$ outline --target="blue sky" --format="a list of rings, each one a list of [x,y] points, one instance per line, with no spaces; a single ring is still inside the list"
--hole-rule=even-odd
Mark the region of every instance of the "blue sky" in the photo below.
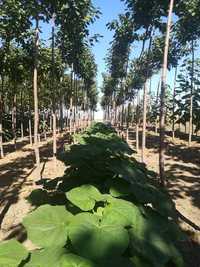
[[[97,7],[101,10],[102,14],[99,20],[98,20],[90,27],[91,35],[97,33],[103,36],[99,41],[93,48],[93,51],[95,55],[96,62],[98,66],[98,73],[97,80],[99,91],[100,93],[100,88],[102,84],[102,73],[106,71],[105,56],[106,58],[107,51],[110,46],[110,42],[112,41],[113,36],[113,32],[109,31],[106,26],[107,23],[112,21],[112,20],[117,18],[118,14],[123,13],[124,11],[124,4],[119,0],[94,0],[93,2],[96,7]],[[102,119],[103,117],[103,112],[101,108],[99,103],[97,108],[98,110],[95,115],[96,120],[97,119]],[[99,97],[101,97],[101,94],[99,94]]]
[[[98,75],[97,79],[98,81],[98,85],[101,86],[102,80],[102,72],[105,72],[106,68],[104,59],[107,53],[107,49],[111,46],[108,44],[112,41],[113,33],[107,29],[106,24],[117,18],[118,14],[123,13],[124,9],[124,4],[119,0],[94,0],[93,2],[95,6],[100,8],[99,9],[101,10],[102,14],[99,20],[96,21],[90,28],[91,31],[91,35],[95,33],[97,33],[103,36],[95,46],[94,45],[93,51],[95,55],[97,66],[98,64]]]

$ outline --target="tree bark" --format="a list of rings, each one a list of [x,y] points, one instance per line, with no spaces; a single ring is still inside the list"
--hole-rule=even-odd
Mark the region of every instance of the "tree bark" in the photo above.
[[[159,95],[161,82],[159,80],[158,84],[156,98],[156,111],[155,126],[155,132],[157,135],[158,129],[158,124],[159,118],[157,113],[158,113],[159,106],[158,102],[159,104]]]
[[[176,86],[177,72],[177,68],[176,66],[175,72],[174,83],[173,98],[173,109],[172,114],[173,112],[172,117],[173,115],[172,120],[172,139],[174,142],[175,134],[175,104],[176,90]]]
[[[70,136],[72,134],[73,120],[72,115],[73,117],[73,99],[71,95],[70,100]]]
[[[160,110],[160,139],[159,160],[159,166],[160,182],[162,186],[165,186],[165,105],[166,85],[167,73],[168,57],[169,47],[170,35],[172,20],[172,15],[174,3],[174,0],[170,0],[168,15],[167,27],[165,41],[164,54],[162,71],[161,80],[161,92],[160,99],[161,97]]]
[[[2,126],[3,118],[3,95],[4,83],[4,79],[2,75],[1,77],[1,81],[2,83],[0,93],[0,154],[1,158],[4,158],[3,141],[3,124]]]
[[[144,164],[145,161],[145,157],[146,143],[146,121],[147,105],[147,91],[148,81],[147,79],[144,85],[143,98],[143,123],[142,140],[142,147],[141,160]]]
[[[33,145],[32,138],[32,123],[31,108],[30,93],[29,94],[29,140],[31,147]]]
[[[21,125],[21,138],[23,141],[24,135],[24,116],[23,101],[23,92],[21,89],[21,114],[20,115],[21,119],[20,117]]]
[[[70,135],[72,134],[73,120],[73,78],[74,74],[73,73],[73,66],[72,64],[71,77],[71,90],[70,105]]]
[[[52,21],[52,89],[53,97],[52,101],[53,107],[53,111],[52,115],[53,119],[53,160],[55,165],[56,165],[57,147],[57,139],[56,126],[57,128],[56,121],[56,107],[55,90],[55,68],[54,70],[55,62],[55,14],[53,14]]]
[[[38,139],[38,132],[39,120],[38,101],[38,58],[39,40],[39,21],[37,17],[36,19],[35,40],[35,47],[34,66],[33,85],[34,103],[34,146],[35,154],[36,166],[39,167],[40,163],[40,157]]]
[[[33,145],[32,142],[32,128],[31,117],[29,117],[29,140],[31,147]]]
[[[138,91],[137,100],[136,115],[136,151],[139,152],[139,106],[140,100],[139,93]]]
[[[49,117],[49,123],[50,127],[49,125],[50,129],[50,132],[52,132],[52,117],[50,112]]]
[[[15,151],[17,148],[17,143],[16,138],[17,140],[16,125],[16,118],[17,120],[16,115],[16,110],[17,112],[16,108],[17,110],[16,105],[16,99],[17,101],[16,97],[17,99],[16,92],[13,97],[13,101],[12,114],[12,125],[13,139]]]
[[[64,126],[63,110],[64,98],[62,94],[62,89],[60,92],[60,128],[61,132],[63,132]],[[60,81],[61,83],[61,87],[62,85],[63,77],[61,77]]]
[[[148,67],[149,68],[148,64],[149,62],[149,55],[152,44],[152,28],[150,32],[150,37],[148,50],[146,71],[146,80],[144,85],[143,98],[143,123],[142,140],[142,147],[141,160],[144,164],[145,161],[145,157],[146,143],[146,128],[147,110],[147,92],[149,71]]]
[[[191,83],[190,100],[190,104],[189,121],[189,135],[188,144],[189,148],[191,146],[193,131],[193,98],[194,76],[194,58],[195,60],[194,51],[194,43],[193,39],[191,44],[192,54],[192,62],[191,79]]]

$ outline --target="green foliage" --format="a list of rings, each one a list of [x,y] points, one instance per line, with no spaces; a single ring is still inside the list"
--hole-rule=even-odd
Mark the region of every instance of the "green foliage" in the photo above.
[[[71,225],[69,229],[69,237],[75,250],[78,254],[82,256],[98,262],[105,259],[109,259],[118,255],[122,255],[128,246],[129,242],[129,238],[127,230],[117,225],[113,225],[112,220],[104,222],[103,219],[100,223],[98,216],[87,213],[83,213],[76,215],[72,221]]]
[[[91,262],[74,254],[70,253],[67,253],[66,249],[53,247],[54,248],[49,248],[39,251],[33,252],[31,256],[30,262],[29,262],[24,266],[27,267],[56,267],[54,266],[63,267],[72,267],[70,266],[77,267],[95,267],[95,265]]]
[[[78,207],[82,210],[84,211],[88,211],[92,210],[95,206],[95,204],[97,201],[101,201],[103,200],[103,196],[101,194],[94,186],[90,185],[81,185],[83,186],[79,187],[73,189],[66,193],[67,197],[74,205]]]
[[[0,266],[3,267],[18,267],[22,261],[26,259],[28,256],[28,252],[20,243],[15,240],[9,240],[11,241],[7,241],[0,244]]]
[[[92,267],[129,267],[142,266],[163,267],[172,262],[177,267],[183,266],[183,261],[175,243],[183,239],[182,233],[173,218],[174,206],[167,194],[158,187],[153,184],[144,165],[140,164],[129,156],[131,151],[126,144],[117,137],[112,128],[103,124],[95,124],[84,133],[76,138],[81,142],[76,145],[72,145],[61,157],[67,166],[65,176],[51,181],[44,181],[44,189],[31,194],[29,201],[33,200],[33,205],[40,205],[24,219],[23,224],[28,232],[28,238],[40,249],[30,252],[30,257],[23,267],[69,267],[73,266]],[[57,205],[42,205],[42,201],[52,203],[51,197],[52,192],[66,194],[65,205],[61,204],[59,198]],[[2,246],[2,256],[5,250]],[[20,256],[19,261],[25,258]],[[37,197],[42,199],[37,202]],[[13,267],[19,267],[19,263]],[[2,258],[0,253],[0,263]]]
[[[12,139],[16,132],[21,132],[21,137],[30,134],[28,130],[33,118],[33,94],[31,93],[33,80],[32,78],[34,65],[37,60],[38,81],[37,82],[40,89],[38,92],[39,117],[39,132],[45,134],[50,127],[49,120],[54,103],[56,108],[61,107],[69,110],[70,102],[71,97],[73,106],[76,106],[80,117],[84,113],[96,110],[98,94],[96,83],[97,68],[90,44],[95,42],[98,38],[98,35],[90,36],[89,25],[99,17],[100,13],[93,5],[92,0],[87,0],[73,1],[69,0],[57,1],[51,1],[31,0],[27,1],[15,0],[1,0],[0,5],[0,83],[1,109],[0,123],[3,129],[3,142]],[[41,24],[49,25],[53,17],[55,20],[55,45],[54,54],[50,45],[51,42],[46,42],[49,36],[46,36],[46,40],[40,40],[37,52],[35,48],[34,28],[38,24],[39,36],[42,30]],[[15,94],[17,99],[17,105],[16,127],[12,128],[11,118],[7,120],[13,110],[14,98]],[[69,125],[70,116],[62,112],[67,124]],[[63,126],[64,122],[63,117],[59,122]],[[56,84],[56,88],[51,88],[53,87],[52,79]],[[78,117],[73,114],[74,120]],[[69,72],[73,73],[71,78]]]
[[[186,123],[189,122],[190,116],[190,111],[191,99],[192,97],[193,106],[193,110],[192,115],[193,123],[196,127],[195,131],[198,132],[199,128],[199,122],[200,100],[200,82],[199,77],[200,63],[200,59],[198,58],[197,57],[193,63],[190,59],[185,59],[181,67],[181,71],[179,75],[178,76],[178,81],[179,85],[176,89],[175,106],[175,119],[177,123],[181,123],[186,126]]]
[[[181,256],[173,244],[174,240],[174,236],[172,236],[169,230],[169,226],[163,218],[158,216],[154,211],[147,209],[145,213],[146,217],[138,216],[137,220],[129,231],[131,238],[131,243],[135,251],[136,249],[138,253],[148,260],[153,263],[153,266],[164,266],[170,260],[175,261],[179,258],[181,263]],[[175,265],[178,266],[183,266],[183,260],[182,259],[182,265]]]
[[[64,206],[55,206],[53,207],[49,205],[43,205],[33,212],[28,215],[23,221],[23,225],[26,227],[29,239],[35,244],[41,247],[49,247],[60,246],[60,247],[64,246],[67,240],[67,226],[72,218],[72,214],[66,211]]]

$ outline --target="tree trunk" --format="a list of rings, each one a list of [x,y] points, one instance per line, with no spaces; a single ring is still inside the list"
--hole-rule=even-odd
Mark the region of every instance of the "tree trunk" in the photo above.
[[[70,135],[72,134],[73,120],[73,75],[74,77],[73,70],[73,66],[72,64],[71,77],[71,89],[70,87],[71,91],[70,104]]]
[[[159,80],[157,89],[156,102],[156,111],[155,126],[155,132],[157,135],[158,131],[158,123],[159,119],[158,115],[159,101],[159,95],[161,82]]]
[[[47,140],[47,136],[46,127],[47,127],[46,118],[45,112],[43,110],[43,133],[45,141]]]
[[[32,145],[32,130],[31,117],[29,117],[29,140],[31,147]]]
[[[32,119],[31,112],[31,107],[30,94],[29,95],[29,140],[31,147],[33,145],[32,138],[32,121],[31,123]]]
[[[55,62],[55,13],[52,18],[52,89],[53,97],[52,101],[53,107],[53,111],[52,115],[53,119],[53,160],[56,168],[56,164],[57,148],[57,144],[56,123],[56,109],[55,88],[55,68],[54,70]]]
[[[172,117],[173,115],[172,120],[172,138],[174,142],[175,134],[175,104],[176,90],[176,86],[177,72],[177,68],[176,66],[175,72],[174,83],[173,98],[173,109],[172,113],[173,111]]]
[[[62,133],[63,131],[64,126],[63,113],[63,102],[61,98],[60,100],[60,129]]]
[[[122,103],[122,107],[121,116],[121,128],[123,132],[124,129],[124,103]]]
[[[76,134],[76,130],[78,126],[78,79],[76,75],[75,80],[75,106],[74,113],[75,117],[74,115],[75,119],[75,132]]]
[[[72,119],[73,113],[73,99],[71,96],[70,101],[70,136],[72,133],[72,127],[73,125],[72,126],[73,122],[73,117]]]
[[[4,158],[3,141],[3,127],[2,123],[3,119],[3,95],[4,83],[4,79],[5,78],[1,77],[2,87],[1,85],[0,96],[0,154],[1,158]]]
[[[16,94],[14,94],[13,99],[12,115],[12,127],[13,139],[15,151],[17,149],[17,145],[16,138],[17,140],[16,125],[16,110],[17,112],[16,107],[16,98],[17,98]]]
[[[50,113],[49,119],[50,131],[51,133],[52,131],[52,117]]]
[[[141,160],[144,164],[145,161],[145,157],[146,143],[146,121],[147,105],[147,91],[148,81],[147,79],[144,85],[143,98],[143,123],[142,140],[142,147]]]
[[[62,94],[62,90],[60,93],[60,128],[61,132],[63,132],[64,126],[63,110],[64,100],[64,96]],[[61,77],[60,81],[61,83],[61,87],[62,85],[63,77]]]
[[[191,84],[190,99],[190,103],[189,120],[189,135],[188,144],[189,148],[191,146],[193,130],[192,131],[193,125],[193,98],[194,76],[194,57],[195,59],[194,52],[194,42],[192,39],[191,49],[192,47],[192,63],[191,80]]]
[[[139,152],[139,108],[140,100],[139,93],[138,91],[137,100],[136,115],[136,151]]]
[[[38,131],[39,121],[38,102],[38,57],[39,39],[39,22],[38,18],[36,18],[36,22],[35,37],[35,51],[34,62],[34,66],[33,85],[34,103],[34,148],[35,152],[36,166],[39,167],[40,163],[40,157],[38,139]]]
[[[21,113],[20,117],[21,125],[21,138],[23,141],[24,135],[24,117],[23,102],[23,92],[21,89]]]
[[[168,57],[169,47],[170,35],[172,20],[172,15],[174,3],[174,0],[170,0],[170,2],[168,14],[167,28],[165,40],[164,54],[162,71],[161,82],[161,96],[160,111],[160,140],[159,159],[159,163],[160,181],[162,186],[165,186],[165,158],[164,160],[165,154],[165,105],[166,85],[167,73]]]
[[[141,160],[144,164],[145,160],[145,156],[146,144],[146,128],[147,110],[147,91],[149,71],[149,65],[148,67],[149,58],[149,54],[151,49],[152,43],[152,28],[150,32],[150,37],[148,51],[147,60],[147,64],[146,69],[147,67],[146,74],[146,80],[144,85],[143,102],[143,123],[142,140],[142,149]]]

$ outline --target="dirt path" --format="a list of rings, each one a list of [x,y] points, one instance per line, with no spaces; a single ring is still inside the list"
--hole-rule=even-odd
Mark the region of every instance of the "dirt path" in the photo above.
[[[30,194],[31,191],[37,187],[35,183],[39,178],[40,174],[42,175],[42,178],[52,178],[62,176],[65,168],[63,163],[57,160],[57,168],[55,169],[51,159],[52,151],[52,139],[48,138],[46,141],[42,141],[40,144],[41,166],[39,171],[36,171],[34,164],[34,157],[33,148],[29,145],[25,141],[18,151],[10,153],[3,159],[0,160],[0,229],[1,227],[0,236],[0,240],[11,239],[9,238],[15,237],[22,241],[26,239],[24,235],[23,231],[21,231],[21,223],[23,218],[31,209],[30,204],[26,201],[26,197]],[[59,136],[58,145],[61,149],[64,141],[66,137]]]

